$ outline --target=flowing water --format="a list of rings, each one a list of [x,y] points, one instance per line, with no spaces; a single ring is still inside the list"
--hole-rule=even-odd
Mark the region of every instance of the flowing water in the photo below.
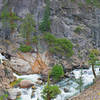
[[[60,87],[61,93],[61,94],[57,96],[58,97],[53,100],[65,100],[70,97],[79,93],[79,92],[80,91],[75,88],[79,85],[74,81],[76,80],[72,80],[75,79],[76,77],[76,79],[80,77],[81,69],[76,69],[74,70],[70,73],[74,73],[71,75],[75,78],[72,78],[74,79],[66,78],[56,84],[57,85]],[[20,92],[21,90],[21,98],[17,100],[43,100],[41,96],[41,91],[42,93],[43,87],[47,84],[42,85],[38,85],[37,82],[38,80],[39,82],[38,78],[41,78],[41,75],[37,74],[27,75],[22,75],[20,76],[14,73],[14,75],[17,79],[21,78],[27,80],[32,80],[30,81],[34,82],[34,84],[36,88],[37,89],[33,91],[34,95],[32,98],[32,93],[33,89],[32,88],[26,89],[22,89],[18,87],[17,90],[18,88]],[[94,78],[91,67],[88,69],[84,69],[82,70],[83,74],[83,76],[82,74],[84,84],[83,85],[83,89],[85,89],[85,87],[93,83],[93,78]],[[99,75],[100,75],[100,66],[96,66],[95,69],[96,74]],[[5,57],[3,57],[0,53],[0,59],[5,59]],[[67,88],[68,90],[68,92],[64,92],[64,88]]]
[[[32,92],[32,88],[26,89],[20,89],[19,87],[19,91],[20,90],[22,94],[20,100],[36,100],[40,99],[38,100],[43,100],[41,97],[41,93],[43,89],[43,87],[46,85],[37,85],[36,83],[38,80],[38,78],[41,78],[41,75],[36,74],[30,75],[23,75],[19,76],[15,74],[13,75],[17,77],[17,78],[21,78],[33,81],[35,85],[36,89],[37,88],[34,93],[34,95],[31,99]],[[61,94],[57,96],[58,97],[53,100],[66,100],[66,98],[68,98],[74,95],[79,93],[79,89],[78,91],[76,88],[78,85],[75,81],[68,78],[66,78],[61,81],[56,84],[60,87],[61,93]],[[93,76],[91,67],[88,69],[83,69],[83,76],[82,74],[84,84],[83,86],[84,88],[94,82],[93,81],[94,76]],[[77,69],[73,71],[72,72],[75,78],[79,78],[80,76],[81,70],[79,69]],[[100,74],[99,70],[100,66],[96,67],[95,66],[95,70],[98,76],[99,72]],[[64,91],[64,88],[66,88],[70,91],[66,93]]]

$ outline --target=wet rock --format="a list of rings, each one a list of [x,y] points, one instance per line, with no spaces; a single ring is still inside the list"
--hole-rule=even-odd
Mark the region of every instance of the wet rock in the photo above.
[[[89,65],[87,65],[83,64],[82,67],[84,69],[89,69]]]
[[[42,78],[38,78],[38,80],[42,80]]]
[[[44,75],[46,75],[47,76],[49,71],[52,69],[49,67],[47,68],[46,68],[43,70],[42,70],[41,74]]]
[[[21,93],[18,89],[14,88],[13,89],[9,89],[8,92],[8,99],[11,100],[16,100],[17,96],[20,96],[21,94]]]
[[[64,92],[68,92],[70,91],[66,88],[64,88]]]
[[[44,75],[42,77],[42,81],[45,82],[47,82],[48,78],[48,76]]]
[[[71,73],[67,72],[63,75],[67,78],[71,77],[70,76],[69,74]]]
[[[41,81],[37,81],[36,84],[42,85],[44,83]]]
[[[64,67],[64,69],[66,72],[70,72],[72,70],[72,66],[71,65],[68,61],[64,60],[62,60],[62,63]]]
[[[34,86],[32,86],[32,89],[35,90],[37,88]]]
[[[32,91],[31,99],[32,98],[35,96],[34,92],[36,91]]]
[[[22,80],[19,84],[20,88],[29,88],[35,85],[34,84],[32,81],[28,80]]]

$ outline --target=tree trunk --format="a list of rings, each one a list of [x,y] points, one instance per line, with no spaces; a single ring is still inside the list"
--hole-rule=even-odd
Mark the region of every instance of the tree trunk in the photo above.
[[[95,80],[96,78],[96,74],[94,68],[94,64],[92,64],[92,70]]]
[[[51,99],[48,93],[47,95],[47,100],[51,100]]]
[[[30,34],[28,33],[26,33],[26,45],[30,45]]]

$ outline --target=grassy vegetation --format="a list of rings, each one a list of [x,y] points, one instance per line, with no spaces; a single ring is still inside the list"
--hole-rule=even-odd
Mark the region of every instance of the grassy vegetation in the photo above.
[[[0,95],[0,100],[3,100],[8,97],[8,94],[7,93],[5,94],[1,96]]]
[[[32,47],[27,45],[20,45],[19,51],[20,50],[22,52],[30,52],[32,49]]]
[[[22,80],[24,79],[19,79],[15,81],[10,84],[11,87],[13,87],[19,84],[21,80]]]
[[[81,31],[83,30],[83,27],[81,26],[77,26],[74,31],[74,32],[78,34],[82,32]]]

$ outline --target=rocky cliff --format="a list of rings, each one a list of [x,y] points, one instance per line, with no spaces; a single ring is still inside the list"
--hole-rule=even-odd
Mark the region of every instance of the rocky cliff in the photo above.
[[[74,46],[74,51],[77,56],[79,51],[84,57],[85,58],[88,53],[88,50],[91,48],[96,47],[100,47],[100,22],[99,24],[100,18],[100,9],[96,7],[89,5],[84,1],[86,0],[74,0],[76,1],[70,0],[50,0],[50,9],[51,17],[50,15],[51,23],[51,30],[50,30],[52,34],[56,35],[58,37],[65,37],[69,39],[73,42]],[[4,0],[6,1],[5,3],[9,2],[8,3],[9,7],[11,7],[14,12],[20,17],[24,17],[27,13],[29,13],[33,14],[36,22],[36,26],[38,27],[38,23],[42,20],[44,14],[44,10],[46,5],[45,0]],[[0,0],[0,11],[2,11],[4,4],[3,0]],[[2,31],[0,34],[2,35]]]

